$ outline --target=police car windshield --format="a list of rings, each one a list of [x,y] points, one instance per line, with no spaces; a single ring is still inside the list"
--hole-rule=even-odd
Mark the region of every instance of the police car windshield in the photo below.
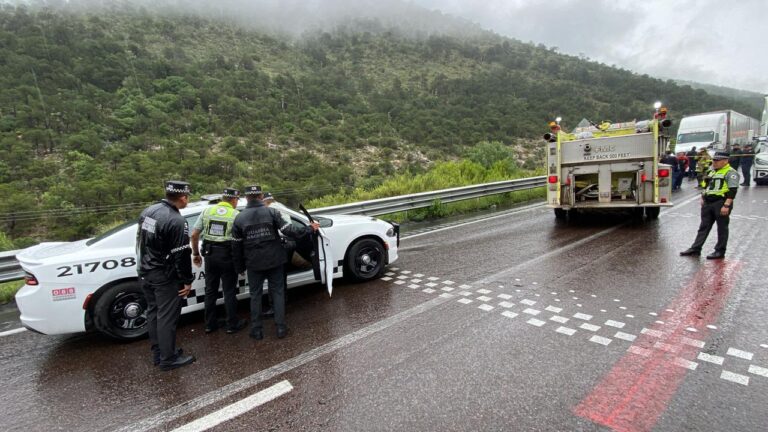
[[[86,245],[89,246],[98,242],[105,238],[106,238],[128,227],[137,223],[138,219],[133,219],[118,225],[91,239],[86,242]]]

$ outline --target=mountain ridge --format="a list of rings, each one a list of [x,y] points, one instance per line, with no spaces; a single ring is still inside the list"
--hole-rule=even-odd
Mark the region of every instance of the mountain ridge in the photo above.
[[[551,48],[524,43],[484,32],[464,37],[430,34],[416,36],[370,21],[352,21],[331,31],[304,32],[301,38],[288,38],[242,28],[230,22],[187,14],[170,17],[143,12],[69,13],[54,8],[0,7],[0,166],[0,209],[6,216],[2,229],[14,236],[40,236],[66,239],[86,237],[105,223],[130,216],[136,209],[49,218],[34,226],[16,221],[14,213],[88,208],[100,204],[141,203],[155,199],[162,181],[172,177],[189,179],[195,190],[210,192],[227,186],[258,182],[275,191],[290,193],[288,200],[298,201],[355,186],[375,185],[396,174],[422,172],[437,161],[458,160],[480,142],[502,142],[506,147],[524,149],[514,157],[528,168],[537,168],[542,160],[539,137],[550,119],[561,115],[567,128],[583,118],[617,121],[650,116],[652,103],[660,97],[670,108],[673,119],[689,113],[731,108],[750,115],[750,105],[690,88],[558,53]]]

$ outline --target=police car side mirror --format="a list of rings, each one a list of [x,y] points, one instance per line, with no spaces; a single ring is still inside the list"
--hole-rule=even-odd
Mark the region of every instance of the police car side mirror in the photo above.
[[[317,221],[319,224],[321,228],[327,228],[333,226],[333,220],[328,218],[322,217],[316,217]]]

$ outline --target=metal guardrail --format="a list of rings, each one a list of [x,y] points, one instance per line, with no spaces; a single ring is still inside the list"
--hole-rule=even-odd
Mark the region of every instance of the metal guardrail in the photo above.
[[[348,204],[320,208],[311,210],[314,214],[346,214],[375,216],[429,207],[437,200],[442,203],[449,203],[469,199],[504,193],[526,190],[545,186],[546,176],[537,177],[495,182],[447,189],[379,199]],[[16,280],[23,278],[24,274],[15,256],[20,250],[0,252],[0,283]]]
[[[448,203],[491,195],[525,190],[545,186],[546,176],[504,181],[454,188],[379,199],[321,208],[312,210],[313,213],[322,214],[351,214],[375,216],[428,207],[438,200],[442,203]]]
[[[13,250],[15,251],[0,252],[0,283],[16,280],[20,279],[24,277],[24,273],[15,257],[17,253],[21,252],[21,250]]]

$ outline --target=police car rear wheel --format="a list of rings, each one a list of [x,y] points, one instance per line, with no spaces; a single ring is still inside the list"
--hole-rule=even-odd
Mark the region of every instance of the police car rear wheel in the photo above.
[[[139,284],[135,282],[124,282],[109,288],[100,296],[94,308],[94,322],[97,329],[107,335],[120,340],[133,340],[145,336],[147,332],[147,319],[146,315],[147,303]]]
[[[346,257],[344,273],[350,276],[350,279],[357,281],[365,281],[377,278],[383,274],[385,263],[385,251],[381,243],[373,239],[367,238],[354,243],[350,248]]]

